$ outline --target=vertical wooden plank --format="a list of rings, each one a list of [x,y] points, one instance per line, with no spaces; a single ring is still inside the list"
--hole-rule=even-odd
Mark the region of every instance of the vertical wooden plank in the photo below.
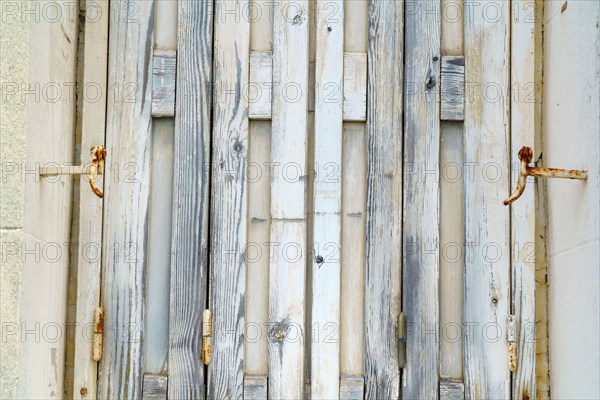
[[[303,398],[304,388],[304,337],[306,257],[306,185],[308,65],[308,0],[291,2],[286,0],[274,5],[273,44],[273,79],[280,91],[273,97],[271,160],[274,164],[271,176],[271,213],[269,295],[269,398]]]
[[[344,375],[363,376],[365,363],[364,352],[364,322],[365,240],[366,161],[366,122],[345,122],[342,155],[342,229],[341,246],[342,268],[341,284],[340,373]],[[363,76],[355,78],[365,82],[364,116],[366,121],[366,106],[367,62],[366,58],[368,37],[368,0],[351,1],[344,11],[344,44],[346,52],[353,52],[357,57],[364,58],[364,67]],[[346,90],[347,74],[345,61],[344,88]]]
[[[410,328],[407,337],[407,359],[402,391],[403,398],[416,399],[434,399],[438,397],[439,351],[438,337],[439,315],[439,187],[440,111],[439,99],[440,89],[440,24],[441,16],[439,4],[434,1],[406,0],[405,33],[405,74],[404,165],[403,246],[403,310]]]
[[[178,50],[174,166],[173,221],[171,260],[169,343],[169,375],[168,398],[204,398],[204,366],[201,360],[201,323],[202,313],[205,308],[207,295],[209,162],[210,147],[212,64],[212,22],[213,16],[212,3],[208,1],[193,2],[181,0],[179,4],[178,25]]]
[[[105,184],[104,231],[102,273],[102,301],[105,311],[104,350],[99,372],[98,397],[107,398],[141,398],[143,371],[144,276],[146,267],[151,139],[151,91],[154,6],[152,1],[117,1],[114,7],[119,10],[127,10],[132,7],[138,11],[136,24],[122,17],[110,24],[107,124],[106,139],[107,161]]]
[[[464,336],[463,332],[464,270],[464,164],[463,122],[444,121],[440,123],[440,274],[440,377],[463,381],[463,360]],[[462,57],[462,87],[458,86],[462,99],[462,118],[464,121],[464,65],[463,48],[464,0],[442,0],[441,39],[442,65],[441,100],[446,94],[451,99],[457,100],[455,95],[445,93],[444,84],[444,61]],[[443,383],[440,382],[440,398],[444,399]]]
[[[65,349],[68,341],[65,332],[69,267],[68,247],[71,222],[72,176],[40,178],[37,174],[38,166],[73,163],[76,122],[76,73],[78,32],[77,3],[53,2],[52,15],[62,15],[58,24],[54,18],[36,18],[40,9],[29,3],[13,3],[12,11],[22,10],[11,18],[10,3],[3,3],[3,23],[12,24],[16,34],[2,38],[2,54],[11,54],[4,45],[25,32],[16,26],[28,22],[30,37],[27,49],[18,48],[20,60],[15,63],[2,64],[2,79],[8,88],[13,79],[24,79],[13,86],[21,88],[21,96],[8,96],[9,91],[3,91],[2,120],[2,146],[12,147],[13,152],[6,148],[2,148],[3,167],[9,164],[10,156],[14,157],[15,176],[8,183],[4,174],[2,184],[2,254],[1,279],[17,279],[9,287],[20,288],[13,293],[3,292],[3,312],[10,309],[10,303],[5,301],[7,295],[14,299],[13,307],[17,320],[2,321],[3,328],[8,324],[14,324],[13,334],[18,338],[18,349],[5,358],[5,347],[11,340],[4,337],[2,347],[2,386],[18,370],[19,381],[14,383],[16,398],[37,399],[61,398],[64,392]],[[26,125],[14,142],[4,140],[14,132],[4,129],[4,121],[13,119],[13,115],[8,116],[14,105],[26,110]],[[5,257],[11,258],[9,246],[14,246],[13,251],[18,263],[8,264],[22,269],[13,275],[5,274]],[[22,74],[10,69],[27,59],[29,63],[28,73]],[[15,199],[11,201],[10,192],[18,187],[23,188],[14,193]],[[5,368],[6,359],[13,361]]]
[[[248,106],[247,95],[241,91],[247,90],[249,75],[249,21],[245,18],[239,18],[243,9],[244,1],[216,0],[215,6],[213,82],[214,80],[212,156],[211,197],[210,241],[211,245],[210,260],[211,271],[210,284],[210,308],[213,313],[213,357],[208,369],[208,398],[241,398],[243,393],[243,367],[245,314],[247,206],[247,182],[246,178],[248,145]]]
[[[510,294],[509,210],[501,204],[510,186],[509,171],[509,100],[507,96],[509,88],[509,29],[510,2],[490,0],[481,1],[465,0],[465,66],[468,97],[465,102],[464,142],[465,146],[465,270],[465,372],[465,397],[469,399],[484,398],[510,398],[510,376],[508,368],[508,353],[506,333]]]
[[[314,212],[313,229],[312,279],[312,331],[314,336],[311,345],[311,399],[339,398],[340,374],[340,343],[339,345],[341,264],[340,260],[342,157],[343,99],[343,64],[339,62],[344,59],[344,3],[340,0],[316,0],[316,82],[319,95],[315,103],[315,114],[314,159],[315,171],[313,208]]]
[[[90,159],[89,149],[105,143],[107,65],[109,5],[107,0],[96,2],[98,9],[98,21],[85,25],[85,33],[83,87],[92,86],[99,87],[98,98],[89,94],[83,96],[82,107],[82,137],[80,166],[89,163]],[[76,321],[82,329],[77,332],[91,333],[94,320],[94,313],[100,302],[100,283],[102,232],[102,201],[90,189],[85,177],[80,184],[79,237],[77,283],[77,308]],[[91,335],[75,334],[73,395],[78,397],[84,394],[91,399],[96,399],[97,362],[92,359],[92,346]]]
[[[512,395],[515,399],[536,398],[536,342],[535,338],[536,326],[535,278],[536,244],[536,197],[535,190],[526,190],[518,201],[510,206],[511,220],[512,262],[512,312],[519,322],[517,336],[517,369],[513,372]],[[518,152],[524,145],[534,148],[534,159],[538,156],[541,150],[534,146],[540,142],[535,138],[541,135],[541,105],[540,80],[538,64],[541,55],[538,38],[541,27],[541,3],[534,0],[512,0],[511,43],[511,144],[510,153],[513,179],[512,183],[516,182],[520,167]]]
[[[374,1],[369,2],[368,95],[367,128],[367,183],[366,216],[365,282],[365,398],[370,399],[382,399],[399,398],[399,370],[397,360],[397,321],[400,310],[401,282],[401,245],[402,163],[403,51],[404,47],[403,36],[403,1]]]

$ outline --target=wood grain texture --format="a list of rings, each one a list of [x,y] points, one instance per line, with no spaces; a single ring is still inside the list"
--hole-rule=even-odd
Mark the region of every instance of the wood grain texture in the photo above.
[[[340,387],[339,400],[362,400],[364,395],[364,377],[362,376],[343,375],[340,380]]]
[[[252,51],[250,54],[250,77],[248,89],[249,115],[249,119],[271,119],[272,97],[272,71],[272,51]]]
[[[267,376],[251,375],[246,375],[244,378],[244,387],[243,400],[267,400],[267,384],[268,380]]]
[[[102,303],[105,311],[104,352],[99,374],[98,398],[139,398],[142,394],[143,367],[144,285],[145,278],[150,184],[150,162],[152,127],[151,108],[152,100],[151,87],[154,8],[153,3],[132,0],[115,3],[115,7],[130,7],[138,9],[136,29],[132,29],[124,17],[110,24],[107,123],[106,137],[107,161],[105,180],[105,192],[102,281]]]
[[[533,184],[534,179],[530,179],[530,188],[524,192],[520,199],[511,205],[510,210],[511,216],[512,266],[512,314],[516,316],[518,322],[517,343],[517,369],[512,375],[512,395],[514,399],[536,398],[536,311],[535,291],[536,283],[535,274],[537,253],[536,242],[536,211],[537,207],[536,188]],[[519,175],[520,163],[517,152],[524,146],[533,147],[535,160],[538,156],[541,133],[541,69],[539,65],[541,56],[539,43],[541,32],[541,3],[533,0],[512,0],[512,8],[513,16],[511,26],[511,100],[511,116],[510,120],[511,140],[510,154],[513,178]]]
[[[343,95],[343,117],[344,121],[366,121],[367,101],[367,53],[344,53],[344,65],[343,72],[344,76]]]
[[[464,93],[465,89],[464,66],[464,57],[460,56],[443,56],[441,66],[441,85],[440,108],[440,120],[462,121],[464,118]]]
[[[77,309],[76,322],[81,326],[91,326],[94,322],[94,313],[100,302],[101,245],[102,241],[102,202],[90,189],[86,182],[82,182],[79,197],[79,238],[77,282]],[[102,0],[96,4],[100,8],[99,21],[85,25],[84,66],[84,87],[91,84],[101,87],[101,98],[92,102],[88,96],[83,96],[81,157],[80,166],[90,162],[89,149],[105,142],[107,71],[108,29],[108,16],[109,4],[108,0]],[[75,335],[73,394],[78,399],[82,391],[87,394],[87,398],[96,399],[97,362],[92,359],[92,341],[82,335]]]
[[[340,252],[342,179],[341,173],[342,163],[343,102],[343,79],[344,63],[339,62],[344,56],[344,3],[340,0],[316,0],[316,81],[321,95],[315,105],[314,161],[315,175],[313,194],[313,239],[312,270],[312,314],[311,322],[313,337],[311,344],[311,398],[318,399],[339,398],[340,364],[340,300],[341,266]]]
[[[226,398],[237,399],[242,397],[244,373],[243,368],[245,317],[247,216],[247,181],[246,177],[248,152],[248,100],[242,91],[247,89],[249,76],[249,23],[246,18],[238,19],[228,12],[233,4],[228,0],[217,0],[215,6],[213,82],[214,80],[213,106],[212,159],[211,194],[210,239],[211,246],[210,261],[211,268],[210,285],[210,308],[213,314],[213,358],[208,367],[208,398]]]
[[[204,366],[201,360],[201,320],[207,296],[207,282],[208,242],[210,134],[212,100],[210,91],[212,83],[211,69],[213,64],[212,55],[213,42],[212,23],[212,6],[208,1],[192,2],[181,0],[179,4],[179,13],[177,91],[177,106],[175,122],[173,220],[171,264],[171,285],[169,351],[169,374],[168,397],[173,399],[184,398],[204,398]]]
[[[457,382],[446,380],[440,380],[440,400],[464,400],[465,396],[464,395],[464,384],[461,382]]]
[[[143,400],[167,400],[167,388],[168,380],[167,376],[159,375],[145,374],[143,384]]]
[[[472,173],[465,177],[465,243],[466,247],[465,308],[464,322],[471,325],[465,327],[465,398],[510,398],[510,380],[506,334],[507,320],[510,302],[510,287],[509,210],[501,204],[510,186],[509,171],[509,100],[506,95],[509,89],[509,28],[510,4],[504,1],[486,1],[477,3],[467,0],[465,6],[465,60],[466,82],[472,83],[473,91],[465,102],[464,142],[465,146],[465,172],[469,167]],[[498,19],[487,18],[482,11],[483,6],[497,10]]]
[[[403,6],[403,1],[370,1],[369,6],[368,81],[367,145],[366,247],[365,258],[365,399],[393,399],[399,397],[399,370],[397,360],[397,320],[400,309],[401,283],[401,237],[402,225],[401,218],[402,190],[402,134],[403,82]]]
[[[439,182],[438,178],[440,139],[440,107],[438,102],[440,90],[440,10],[433,1],[427,2],[407,0],[407,7],[414,8],[414,12],[407,13],[405,19],[405,58],[410,61],[405,64],[404,132],[403,251],[403,312],[406,316],[408,326],[413,328],[413,332],[407,335],[407,360],[402,391],[403,398],[414,399],[434,399],[438,397],[439,353],[438,329],[439,325]]]
[[[176,75],[176,61],[177,63],[176,51],[172,50],[155,50],[153,54],[152,87],[152,116],[158,118],[173,117],[175,112],[175,97]]]
[[[286,95],[279,93],[273,97],[271,160],[277,166],[271,173],[271,212],[269,294],[269,397],[302,399],[304,394],[304,367],[305,355],[304,344],[306,259],[307,255],[306,236],[306,170],[308,125],[307,110],[308,74],[308,1],[304,0],[299,2],[283,1],[274,5],[273,44],[273,80],[281,86],[293,86],[298,90],[286,91]]]

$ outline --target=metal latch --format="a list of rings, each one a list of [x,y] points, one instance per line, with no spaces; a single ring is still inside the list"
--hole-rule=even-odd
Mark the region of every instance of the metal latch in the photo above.
[[[210,363],[212,354],[212,314],[210,310],[206,309],[203,313],[202,343],[202,360],[205,365],[207,365]]]

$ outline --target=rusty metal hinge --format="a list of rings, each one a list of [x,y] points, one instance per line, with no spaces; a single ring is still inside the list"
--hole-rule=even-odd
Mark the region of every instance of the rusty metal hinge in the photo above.
[[[92,356],[93,360],[97,362],[101,360],[102,356],[103,348],[103,338],[104,316],[104,311],[102,306],[100,306],[95,309],[94,327]]]
[[[509,371],[515,372],[517,368],[517,319],[515,315],[508,315],[507,333],[507,337],[509,356]]]
[[[202,360],[205,365],[207,365],[210,363],[212,354],[212,313],[209,309],[205,309],[203,313],[203,318],[202,341]]]
[[[406,320],[404,314],[400,313],[398,316],[398,364],[400,369],[404,368],[406,364],[406,343],[407,339],[406,334]]]

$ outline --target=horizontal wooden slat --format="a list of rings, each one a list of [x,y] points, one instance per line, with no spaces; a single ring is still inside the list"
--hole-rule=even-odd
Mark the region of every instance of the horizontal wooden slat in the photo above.
[[[348,375],[343,375],[340,380],[340,392],[339,396],[340,400],[362,400],[364,396],[364,376]]]
[[[175,109],[176,51],[170,50],[155,50],[153,58],[152,116],[158,118],[165,117],[163,118],[174,117]]]
[[[441,95],[440,116],[441,120],[447,120],[460,121],[464,120],[464,103],[465,77],[464,56],[443,56],[441,66]]]
[[[244,378],[244,389],[243,396],[244,400],[267,400],[267,376],[259,375],[246,375]]]
[[[145,374],[143,384],[143,400],[167,400],[167,377],[162,375],[157,375]]]
[[[464,400],[464,384],[461,382],[450,381],[446,380],[442,380],[440,383],[440,400]]]
[[[250,51],[250,81],[246,95],[249,101],[249,118],[256,120],[271,120],[272,86],[280,95],[284,94],[285,88],[274,84],[272,78],[272,51]],[[366,105],[367,57],[366,53],[344,53],[343,117],[343,121],[366,121]],[[323,97],[332,95],[332,90],[323,91],[324,83],[318,83],[320,90],[320,101],[323,101]],[[314,98],[315,90],[309,90],[309,111],[314,111]],[[314,72],[314,63],[309,64],[309,73]]]

